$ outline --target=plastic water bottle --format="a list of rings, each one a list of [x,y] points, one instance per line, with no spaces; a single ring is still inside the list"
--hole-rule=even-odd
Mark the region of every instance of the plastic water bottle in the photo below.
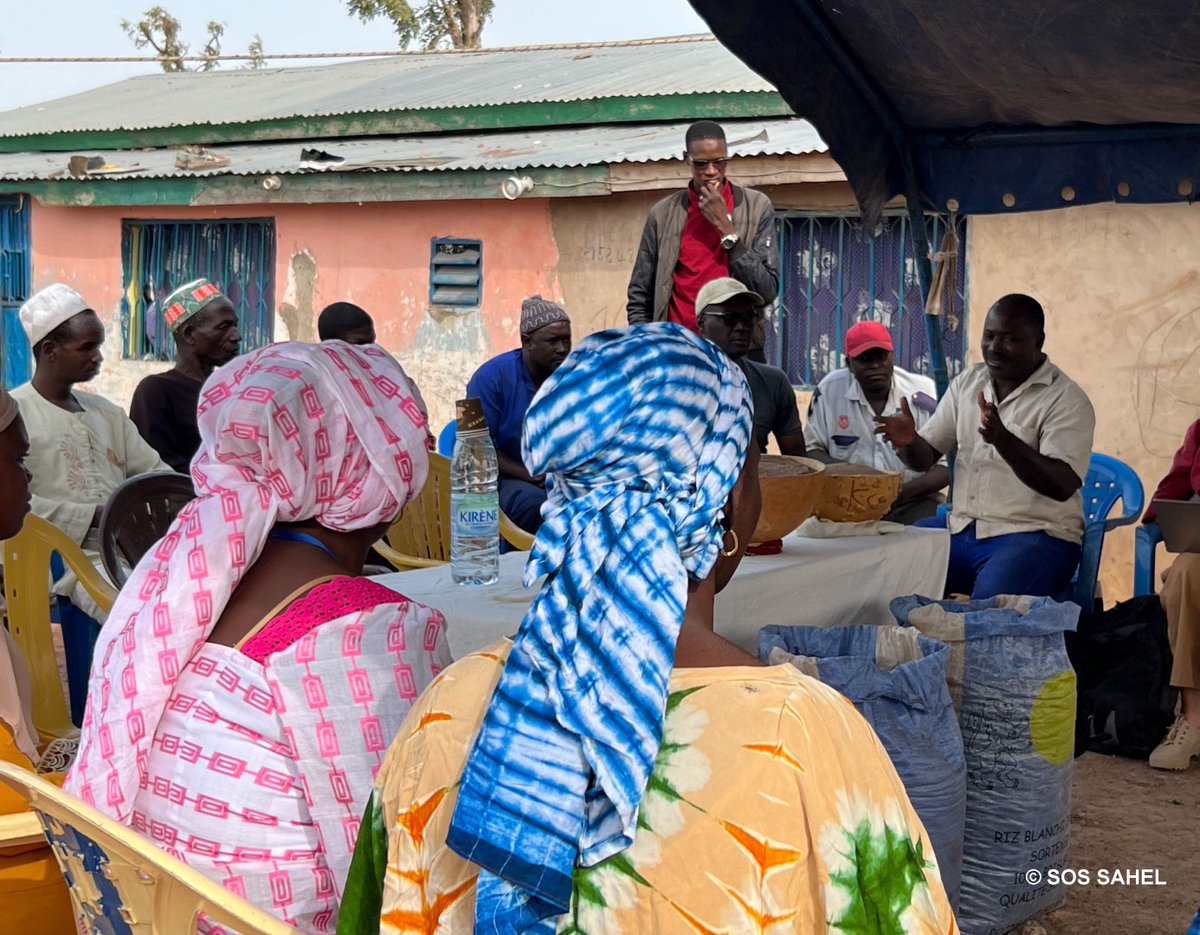
[[[499,539],[498,460],[484,417],[480,399],[471,398],[456,402],[456,437],[450,469],[451,499],[451,578],[458,585],[487,585],[499,580]]]

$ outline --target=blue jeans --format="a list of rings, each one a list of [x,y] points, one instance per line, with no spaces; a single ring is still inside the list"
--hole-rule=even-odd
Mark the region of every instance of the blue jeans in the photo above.
[[[1002,594],[1056,597],[1068,587],[1079,563],[1081,547],[1041,532],[1012,533],[978,540],[973,523],[964,530],[952,535],[945,594],[969,594],[972,599],[985,599]],[[935,516],[916,521],[915,527],[946,528],[946,516]]]
[[[547,498],[545,487],[510,478],[500,478],[498,486],[499,505],[504,514],[523,530],[532,534],[536,534],[542,522],[541,509]]]

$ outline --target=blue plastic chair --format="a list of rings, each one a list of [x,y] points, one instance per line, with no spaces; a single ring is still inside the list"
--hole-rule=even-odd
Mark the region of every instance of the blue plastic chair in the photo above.
[[[1155,579],[1156,551],[1157,544],[1162,541],[1161,531],[1157,523],[1148,523],[1138,527],[1135,534],[1134,587],[1134,596],[1142,596],[1156,593],[1157,588]]]
[[[1072,600],[1086,611],[1090,611],[1094,605],[1097,578],[1102,554],[1104,536],[1112,529],[1137,522],[1143,511],[1145,496],[1143,487],[1135,471],[1117,458],[1093,451],[1082,490],[1085,526],[1079,567],[1074,583]],[[1111,518],[1107,516],[1119,499],[1122,503],[1123,513]]]
[[[437,439],[437,452],[447,458],[453,457],[453,450],[456,438],[456,420],[451,420],[440,432]]]
[[[1071,600],[1088,612],[1094,607],[1097,578],[1102,555],[1104,537],[1110,530],[1136,522],[1143,513],[1144,489],[1135,471],[1117,458],[1093,451],[1082,488],[1084,527],[1079,567],[1069,589],[1055,598],[1059,600]],[[1110,519],[1108,515],[1119,499],[1122,503],[1123,513]],[[941,517],[949,513],[952,506],[946,504],[939,507],[937,515]],[[1149,578],[1153,573],[1153,545],[1151,545]],[[1140,550],[1143,532],[1147,527],[1141,527],[1137,533]],[[1152,527],[1157,535],[1157,526]]]

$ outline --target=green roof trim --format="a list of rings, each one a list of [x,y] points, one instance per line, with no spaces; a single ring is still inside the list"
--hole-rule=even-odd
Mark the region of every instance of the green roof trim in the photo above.
[[[101,206],[206,206],[417,201],[503,198],[499,185],[512,173],[504,171],[325,173],[279,176],[279,189],[265,189],[261,176],[217,176],[177,179],[112,178],[103,180],[0,181],[0,194],[26,194],[47,205],[84,207]],[[563,169],[534,169],[523,173],[534,180],[533,198],[605,195],[611,193],[607,166],[589,166]]]
[[[714,119],[756,118],[790,116],[793,112],[775,91],[713,92],[601,98],[555,102],[527,102],[488,106],[470,106],[346,114],[318,117],[291,117],[242,123],[210,124],[136,130],[79,131],[0,137],[0,153],[37,152],[81,152],[104,149],[131,149],[196,144],[212,145],[280,140],[481,131],[635,122],[646,123]]]

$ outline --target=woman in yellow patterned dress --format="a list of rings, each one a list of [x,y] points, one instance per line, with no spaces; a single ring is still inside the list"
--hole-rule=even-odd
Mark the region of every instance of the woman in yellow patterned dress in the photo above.
[[[957,931],[927,837],[882,746],[849,701],[789,666],[766,667],[713,632],[714,597],[735,571],[761,509],[744,377],[718,350],[678,327],[661,323],[586,338],[533,402],[525,428],[525,463],[555,479],[544,523],[526,576],[551,572],[516,637],[454,663],[423,693],[393,742],[363,823],[341,910],[339,932],[426,933],[807,933],[951,935]],[[524,724],[539,695],[527,685],[549,683],[554,724]],[[637,780],[645,710],[653,730],[645,782]],[[564,789],[585,789],[574,825],[557,801]],[[606,728],[627,742],[604,748]],[[589,735],[588,708],[595,705],[599,720]],[[559,837],[574,861],[563,867]],[[656,653],[655,628],[669,652]],[[587,783],[571,785],[578,766]],[[632,775],[632,797],[620,784]]]

